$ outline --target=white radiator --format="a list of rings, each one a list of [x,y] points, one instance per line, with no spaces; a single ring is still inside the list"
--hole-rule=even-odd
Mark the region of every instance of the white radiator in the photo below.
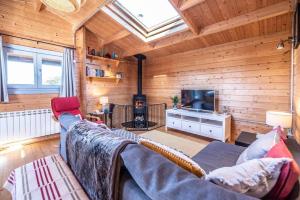
[[[36,110],[30,110],[10,112],[0,112],[0,145],[6,143],[20,140],[29,139],[42,136],[50,135],[55,133],[59,133],[60,130],[59,123],[53,119],[52,115],[52,111],[49,109],[40,109]]]

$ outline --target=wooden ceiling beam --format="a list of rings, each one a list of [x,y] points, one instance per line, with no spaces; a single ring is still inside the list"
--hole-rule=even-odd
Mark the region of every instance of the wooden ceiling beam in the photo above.
[[[80,15],[81,10],[83,10],[83,7],[77,12],[78,18],[74,24],[73,22],[73,31],[75,32],[81,27],[90,19],[97,13],[107,4],[108,4],[113,0],[95,0],[97,1],[93,1],[94,3],[92,4],[96,6],[95,7],[87,9],[84,11],[82,12],[85,12],[84,15]],[[87,4],[88,2],[84,3]],[[69,17],[72,18],[72,16]],[[84,4],[83,6],[85,6]]]
[[[106,39],[104,39],[104,41],[103,45],[106,45],[118,40],[122,39],[130,35],[131,33],[128,31],[124,29],[124,30],[121,31],[117,33]]]
[[[176,10],[181,17],[192,32],[196,35],[198,35],[200,31],[199,27],[198,26],[190,17],[187,12],[184,12],[179,9],[183,1],[184,0],[169,0],[169,1]]]
[[[181,5],[180,8],[181,11],[184,11],[195,6],[204,2],[206,1],[204,0],[184,0]]]
[[[142,47],[133,51],[125,53],[123,57],[130,56],[136,54],[145,52],[159,49],[165,47],[177,44],[185,41],[194,39],[208,35],[220,32],[238,27],[262,20],[267,19],[284,14],[291,12],[291,6],[290,1],[284,1],[279,3],[256,10],[243,15],[242,15],[226,20],[207,26],[201,29],[200,34],[196,35],[189,31],[184,32],[167,38],[167,39],[160,40],[153,44],[153,48],[148,48]]]
[[[37,12],[43,11],[41,10],[44,8],[44,4],[40,1],[42,0],[35,0],[34,3],[34,10]]]

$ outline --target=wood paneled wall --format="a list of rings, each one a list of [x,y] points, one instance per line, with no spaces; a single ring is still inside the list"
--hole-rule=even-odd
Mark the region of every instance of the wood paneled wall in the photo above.
[[[299,47],[296,49],[294,49],[294,89],[294,99],[293,104],[294,102],[293,108],[294,112],[293,119],[293,132],[295,137],[300,144],[300,49]]]
[[[109,100],[109,103],[122,104],[131,104],[133,94],[136,93],[136,74],[137,66],[135,62],[125,61],[121,61],[117,67],[113,66],[109,69],[108,69],[96,60],[91,61],[85,58],[86,52],[86,48],[89,47],[93,49],[99,50],[101,45],[101,40],[94,34],[88,30],[82,27],[76,34],[76,43],[78,63],[78,69],[80,73],[80,85],[81,104],[85,113],[92,112],[100,108],[99,101],[99,97],[103,96],[107,96]],[[119,72],[123,72],[124,76],[123,79],[118,82],[114,79],[107,79],[87,78],[85,75],[85,71],[86,63],[92,63],[101,66],[101,69],[107,70],[111,70],[112,73]]]
[[[41,40],[69,45],[74,45],[74,39],[71,24],[65,21],[56,15],[53,14],[46,10],[42,10],[41,12],[35,11],[33,3],[35,1],[0,1],[0,11],[1,15],[0,20],[0,33],[3,33],[15,35],[23,37],[36,39]]]
[[[240,131],[263,132],[271,128],[264,125],[265,121],[265,112],[268,110],[274,110],[289,111],[290,105],[290,49],[276,50],[276,44],[280,39],[284,39],[288,37],[288,33],[281,33],[273,35],[248,39],[216,46],[186,52],[162,57],[151,57],[146,60],[146,65],[144,68],[144,92],[147,96],[150,103],[157,103],[166,102],[170,107],[171,103],[170,97],[174,95],[180,95],[181,89],[214,89],[217,93],[217,111],[222,112],[225,108],[232,114],[233,120],[232,124],[233,136],[236,136]]]

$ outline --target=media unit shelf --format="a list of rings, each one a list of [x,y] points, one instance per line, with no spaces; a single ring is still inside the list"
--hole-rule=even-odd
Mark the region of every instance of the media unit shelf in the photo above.
[[[231,115],[218,114],[192,111],[180,109],[167,109],[166,112],[166,128],[170,128],[175,129],[194,134],[210,138],[223,141],[224,143],[230,137],[231,127]]]

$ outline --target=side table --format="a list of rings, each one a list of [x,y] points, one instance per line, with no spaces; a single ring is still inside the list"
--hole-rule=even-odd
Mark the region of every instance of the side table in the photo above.
[[[240,146],[247,147],[253,142],[257,139],[256,136],[256,135],[257,134],[253,133],[242,131],[238,137],[235,142],[235,144]]]

